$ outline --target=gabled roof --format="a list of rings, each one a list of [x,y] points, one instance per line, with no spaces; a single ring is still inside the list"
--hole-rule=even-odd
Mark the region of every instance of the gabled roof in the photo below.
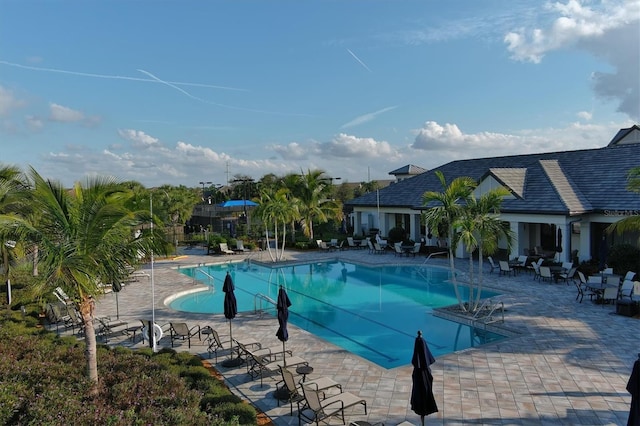
[[[422,196],[427,191],[442,192],[442,187],[434,171],[442,171],[448,183],[459,176],[468,176],[478,181],[488,173],[497,170],[493,175],[512,189],[516,195],[520,191],[524,196],[511,199],[504,199],[501,211],[505,213],[576,214],[584,212],[603,212],[607,210],[640,210],[640,196],[626,189],[627,175],[631,167],[640,167],[640,146],[636,144],[621,144],[602,148],[474,159],[453,161],[429,171],[394,184],[379,191],[379,206],[424,210]],[[377,207],[377,193],[372,192],[345,203],[351,206]],[[509,175],[499,169],[527,169],[522,189],[518,188],[521,171]]]
[[[637,136],[640,135],[640,126],[634,124],[631,128],[620,129],[618,132],[610,142],[608,146],[617,145],[621,143],[636,143],[640,142],[640,137]],[[630,141],[624,141],[624,139],[635,133],[637,137]]]
[[[488,172],[481,180],[483,180],[486,176],[491,175],[499,182],[508,189],[515,195],[521,198],[524,198],[524,187],[526,172],[527,168],[490,168]]]
[[[388,173],[391,175],[415,175],[423,173],[427,171],[428,170],[421,167],[409,164],[403,167],[397,169]]]

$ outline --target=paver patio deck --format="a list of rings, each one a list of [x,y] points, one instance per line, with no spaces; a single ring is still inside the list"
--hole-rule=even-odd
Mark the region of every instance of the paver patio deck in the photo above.
[[[575,286],[537,281],[525,273],[512,277],[485,273],[485,286],[500,290],[506,310],[504,326],[520,334],[502,341],[438,357],[433,367],[434,391],[440,412],[426,418],[426,424],[466,425],[626,425],[631,398],[625,387],[640,348],[640,320],[615,314],[613,305],[596,305],[587,300],[577,303]],[[310,362],[315,371],[308,378],[328,376],[343,385],[343,389],[367,399],[368,414],[364,415],[361,406],[348,411],[347,423],[360,420],[395,425],[405,422],[419,425],[419,418],[410,410],[411,367],[409,358],[405,367],[385,369],[350,353],[290,324],[287,349]],[[176,321],[212,326],[223,335],[228,335],[228,324],[223,315],[217,315],[177,312],[165,306],[163,301],[174,293],[193,290],[202,286],[176,270],[180,267],[239,260],[246,255],[208,256],[196,249],[185,250],[185,256],[154,262],[155,321],[160,324]],[[249,401],[269,416],[276,425],[298,424],[297,413],[291,416],[288,403],[278,405],[273,395],[277,380],[265,379],[262,388],[259,380],[251,380],[244,365],[229,369],[221,366],[227,352],[222,352],[216,365],[215,359],[209,360],[236,394]],[[151,278],[141,277],[138,282],[127,285],[118,295],[119,318],[134,325],[151,317]],[[348,250],[332,252],[287,252],[288,259],[301,261],[336,258],[367,264],[423,264],[425,257],[396,257],[391,254],[377,255]],[[233,321],[233,338],[253,337],[269,346],[277,345],[275,317],[241,312]],[[97,301],[97,316],[116,316],[115,293],[109,293]],[[205,343],[192,341],[191,352],[208,359]],[[113,338],[110,343],[139,347],[143,343]],[[429,259],[428,265],[447,266],[448,260]],[[468,261],[456,260],[456,266],[464,275]],[[170,347],[170,339],[162,338],[160,347]],[[175,346],[177,350],[189,350],[185,344]],[[341,424],[337,418],[330,424]]]

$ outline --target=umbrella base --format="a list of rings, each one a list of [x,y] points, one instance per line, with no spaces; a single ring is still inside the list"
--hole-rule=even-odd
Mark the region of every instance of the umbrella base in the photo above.
[[[238,357],[236,358],[230,358],[225,360],[220,364],[224,367],[229,368],[237,367],[241,365],[244,361],[242,358]]]

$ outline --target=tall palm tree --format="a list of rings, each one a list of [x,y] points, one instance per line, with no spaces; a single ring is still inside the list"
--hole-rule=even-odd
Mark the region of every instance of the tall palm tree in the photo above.
[[[483,194],[478,198],[472,197],[468,200],[461,220],[457,225],[460,231],[459,236],[460,241],[464,244],[469,255],[469,301],[468,306],[471,313],[477,310],[481,296],[483,281],[483,258],[484,252],[491,254],[497,250],[499,241],[505,238],[508,248],[511,247],[514,236],[508,223],[499,219],[500,208],[504,197],[511,194],[505,187],[498,187]],[[478,275],[477,290],[474,281],[473,252],[478,249]],[[476,292],[474,299],[474,288]]]
[[[313,221],[324,223],[330,220],[342,221],[342,207],[341,203],[330,198],[331,184],[331,178],[324,176],[325,171],[319,170],[309,170],[306,174],[301,175],[298,185],[291,189],[293,194],[299,201],[300,215],[303,232],[310,240],[314,240]]]
[[[20,169],[15,166],[2,166],[0,169],[0,214],[7,215],[14,214],[18,212],[24,211],[29,207],[28,198],[28,187],[25,177]],[[6,284],[7,302],[10,308],[11,301],[10,265],[14,262],[16,251],[14,237],[4,232],[0,234],[0,252],[2,260],[3,272],[3,280]]]
[[[447,230],[449,258],[451,273],[451,278],[454,285],[455,293],[461,309],[466,310],[459,292],[455,271],[454,253],[456,242],[454,224],[462,215],[463,211],[463,203],[465,203],[471,198],[472,193],[476,186],[476,182],[471,177],[456,177],[448,186],[442,171],[436,171],[435,173],[441,184],[443,192],[428,191],[423,194],[423,205],[430,208],[423,213],[423,221],[428,225],[430,229],[440,229],[445,226]]]
[[[43,295],[59,285],[76,304],[83,322],[86,347],[87,375],[95,385],[91,392],[96,394],[98,381],[96,336],[93,324],[94,316],[94,298],[103,292],[101,283],[112,283],[125,278],[128,265],[136,265],[139,260],[140,253],[148,253],[152,248],[157,252],[164,252],[164,246],[158,236],[153,237],[148,231],[134,237],[134,229],[150,219],[148,213],[134,212],[125,206],[132,193],[110,178],[96,178],[87,182],[86,186],[77,183],[70,192],[59,183],[42,178],[35,170],[31,168],[30,177],[33,182],[31,204],[40,214],[37,222],[30,222],[27,217],[0,215],[0,229],[9,230],[21,240],[37,244],[40,248],[40,288],[35,290]]]
[[[275,248],[275,257],[272,251],[269,243],[268,230],[266,235],[267,241],[267,248],[272,261],[278,261],[284,259],[284,253],[286,245],[286,229],[288,225],[299,217],[297,203],[293,201],[290,192],[287,188],[282,188],[274,192],[273,188],[265,187],[261,191],[259,204],[255,211],[256,215],[262,218],[266,229],[270,229],[271,224],[274,230]],[[282,227],[281,236],[282,239],[280,252],[278,251],[279,233],[280,226]]]

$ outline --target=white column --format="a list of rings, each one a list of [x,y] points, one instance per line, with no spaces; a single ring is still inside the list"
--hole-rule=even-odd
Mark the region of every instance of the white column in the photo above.
[[[519,222],[512,222],[514,221],[510,222],[509,221],[510,229],[513,235],[511,250],[509,254],[509,259],[516,257],[521,254],[519,243]]]

